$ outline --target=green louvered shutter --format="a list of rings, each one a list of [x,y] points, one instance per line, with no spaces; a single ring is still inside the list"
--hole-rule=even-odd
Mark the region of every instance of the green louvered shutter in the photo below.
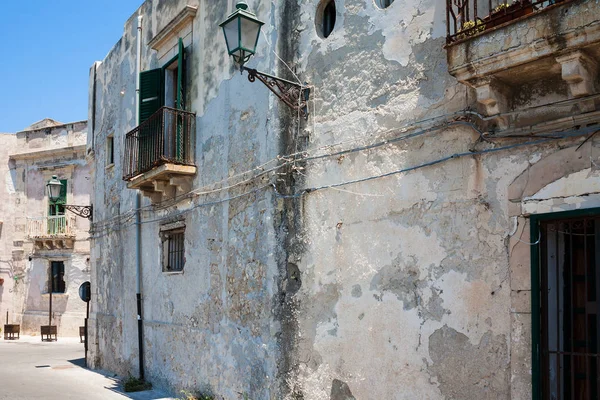
[[[149,118],[153,114],[160,109],[163,104],[163,92],[162,88],[163,78],[163,72],[161,68],[157,69],[141,72],[140,77],[140,101],[139,105],[140,119],[140,124]]]
[[[62,186],[61,187],[60,194],[58,200],[55,202],[58,204],[66,204],[67,192],[67,182],[68,182],[65,178],[64,180],[60,180]]]
[[[178,60],[177,83],[177,93],[176,106],[178,110],[184,110],[184,98],[185,100],[184,86],[185,78],[184,73],[185,69],[184,60],[184,48],[182,38],[179,38],[178,43]],[[183,161],[184,156],[183,141],[184,130],[183,117],[178,115],[177,119],[176,142],[176,149],[175,153],[178,161]]]
[[[61,180],[60,181],[62,185],[61,187],[60,194],[57,200],[53,203],[49,205],[49,215],[51,216],[64,215],[65,213],[64,205],[67,203],[67,180]]]
[[[177,109],[182,110],[184,109],[184,48],[182,38],[179,38],[178,43],[178,60],[177,83],[177,103],[176,105]]]

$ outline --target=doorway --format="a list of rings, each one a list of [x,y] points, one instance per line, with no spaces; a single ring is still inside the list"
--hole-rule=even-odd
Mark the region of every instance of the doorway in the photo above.
[[[539,304],[532,296],[532,308],[535,312],[537,302],[539,306],[540,335],[539,340],[540,349],[539,356],[541,398],[555,400],[600,400],[600,386],[597,378],[600,368],[598,353],[600,345],[600,320],[598,316],[598,296],[600,292],[600,215],[587,215],[578,217],[540,220],[538,225],[539,239]]]

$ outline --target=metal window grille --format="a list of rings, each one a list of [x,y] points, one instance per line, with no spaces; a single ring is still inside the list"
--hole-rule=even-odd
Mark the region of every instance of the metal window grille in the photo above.
[[[182,271],[184,267],[185,261],[184,231],[183,229],[182,229],[175,229],[177,230],[165,231],[163,233],[163,271],[167,272]]]
[[[596,400],[600,399],[600,387],[599,383],[600,361],[598,354],[600,343],[600,319],[598,315],[598,296],[600,292],[600,217],[541,222],[540,227],[540,238],[541,336],[541,356],[542,398],[551,399]]]

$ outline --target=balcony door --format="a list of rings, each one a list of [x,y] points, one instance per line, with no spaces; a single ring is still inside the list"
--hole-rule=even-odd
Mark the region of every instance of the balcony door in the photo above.
[[[164,85],[164,105],[172,109],[181,110],[185,109],[184,101],[185,99],[184,86],[185,78],[185,63],[184,59],[185,52],[182,39],[179,37],[178,46],[178,55],[163,67]],[[178,161],[182,160],[184,151],[183,146],[184,127],[182,114],[167,111],[164,115],[164,126],[165,138],[163,151],[166,158],[173,161]]]
[[[139,107],[140,119],[138,167],[142,170],[148,170],[161,160],[176,162],[183,160],[184,154],[184,130],[183,117],[173,110],[184,110],[185,53],[181,37],[178,44],[178,54],[161,68],[145,71],[140,74],[140,102]]]
[[[589,216],[577,218],[540,221],[540,289],[541,335],[540,339],[541,351],[541,390],[543,399],[560,400],[600,400],[600,387],[599,383],[600,361],[598,354],[600,346],[600,319],[598,315],[598,297],[600,293],[600,216]]]
[[[48,210],[47,229],[47,233],[51,235],[64,234],[66,231],[66,219],[64,218],[65,212],[65,207],[67,195],[67,180],[60,180],[62,185],[59,197],[56,202],[52,203],[49,202]]]

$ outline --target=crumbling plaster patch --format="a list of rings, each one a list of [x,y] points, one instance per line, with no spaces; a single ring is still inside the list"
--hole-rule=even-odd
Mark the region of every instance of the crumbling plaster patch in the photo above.
[[[507,308],[510,291],[509,283],[500,287],[497,282],[489,283],[483,280],[467,281],[466,275],[455,271],[451,271],[436,281],[436,287],[441,291],[442,306],[447,310],[441,322],[468,336],[471,343],[476,344],[486,332],[492,332],[496,334],[506,334],[506,328],[510,323],[510,315]],[[505,275],[508,276],[508,270]]]
[[[414,345],[419,339],[419,331],[413,328],[420,324],[419,312],[415,309],[407,311],[400,300],[393,295],[385,294],[379,300],[367,295],[361,300],[344,297],[335,307],[337,315],[337,335],[330,335],[331,323],[319,326],[315,343],[315,351],[323,356],[323,362],[315,368],[309,368],[310,364],[302,368],[302,372],[308,374],[307,379],[304,383],[305,397],[312,399],[329,399],[331,381],[338,378],[348,383],[355,398],[399,399],[413,399],[417,398],[438,399],[442,398],[434,382],[429,381],[427,374],[422,372],[426,369],[427,344],[416,350]],[[400,387],[399,382],[405,382]]]
[[[499,335],[495,336],[489,332],[484,334],[477,343],[472,343],[466,335],[446,326],[445,326],[432,334],[429,340],[429,350],[433,362],[428,369],[438,378],[440,390],[445,398],[468,399],[488,399],[493,400],[510,398],[508,366],[510,358],[506,335]]]
[[[403,66],[407,66],[413,53],[413,46],[422,43],[428,39],[444,37],[446,33],[443,29],[444,12],[435,0],[410,0],[408,1],[394,2],[387,8],[383,10],[376,7],[374,1],[364,1],[364,7],[358,15],[368,15],[370,24],[369,35],[380,29],[385,37],[385,42],[382,49],[385,59],[397,61]]]

